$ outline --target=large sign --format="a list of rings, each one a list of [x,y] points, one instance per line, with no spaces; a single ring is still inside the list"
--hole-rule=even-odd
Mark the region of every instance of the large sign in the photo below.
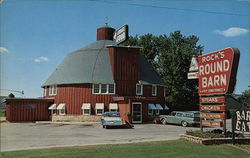
[[[226,102],[226,98],[223,96],[219,96],[221,97],[201,97],[200,99],[200,103],[222,103]]]
[[[198,62],[199,68],[198,72],[199,80],[199,95],[209,95],[222,94],[231,93],[233,92],[236,81],[236,77],[239,59],[240,53],[238,49],[234,48],[227,48],[221,50],[204,55],[198,57]]]
[[[244,109],[242,110],[236,111],[236,113],[234,114],[236,114],[234,122],[234,126],[236,131],[249,132],[250,132],[250,110]]]
[[[114,34],[113,39],[115,40],[116,44],[120,44],[125,41],[129,38],[128,35],[128,25],[125,25],[115,31]]]
[[[200,113],[200,118],[216,119],[226,119],[226,114],[224,113]]]
[[[201,105],[200,107],[200,111],[226,111],[227,109],[228,108],[224,105]]]
[[[202,120],[201,123],[202,126],[215,127],[222,127],[223,126],[223,122],[221,121],[216,121]]]

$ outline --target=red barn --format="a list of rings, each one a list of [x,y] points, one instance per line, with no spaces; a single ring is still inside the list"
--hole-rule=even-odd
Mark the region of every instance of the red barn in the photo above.
[[[84,119],[96,119],[106,111],[119,111],[124,120],[134,123],[141,123],[147,121],[150,115],[153,115],[154,111],[157,114],[166,107],[164,93],[166,85],[153,68],[144,57],[139,54],[141,47],[129,46],[117,46],[113,40],[114,29],[109,27],[104,27],[97,29],[97,41],[85,47],[68,54],[62,62],[56,69],[42,86],[44,89],[44,98],[55,98],[55,104],[50,107],[51,112],[55,121],[59,119],[60,120],[74,119],[84,121]]]
[[[119,111],[122,118],[131,123],[140,123],[148,121],[154,115],[159,115],[161,111],[167,108],[165,104],[165,93],[166,85],[153,68],[144,57],[139,54],[141,47],[131,46],[120,46],[115,44],[113,37],[114,29],[109,27],[97,28],[97,41],[85,47],[68,54],[65,58],[42,86],[44,89],[44,100],[49,99],[54,101],[48,106],[42,106],[48,109],[44,114],[47,120],[47,113],[51,114],[52,121],[99,121],[102,114],[106,111]],[[28,117],[29,122],[33,118],[25,115],[31,115],[26,109],[18,110],[23,105],[19,105],[12,113],[7,111],[8,115],[7,119],[18,113],[22,113],[23,117]],[[9,108],[17,105],[19,103],[14,99],[10,99],[6,101]],[[25,101],[25,107],[31,104]],[[43,99],[37,99],[36,101],[44,102]],[[38,109],[32,109],[34,113]]]

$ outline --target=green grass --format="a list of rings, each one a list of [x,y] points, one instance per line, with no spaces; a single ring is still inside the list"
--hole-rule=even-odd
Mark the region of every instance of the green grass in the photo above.
[[[231,147],[226,145],[220,145],[206,146],[193,143],[181,140],[174,141],[168,141],[152,142],[140,143],[126,144],[104,145],[87,146],[77,147],[69,147],[57,148],[43,149],[29,150],[9,152],[1,152],[1,158],[86,158],[147,158],[202,158],[232,158],[236,157],[241,158],[245,158],[250,157],[250,155],[237,149]]]

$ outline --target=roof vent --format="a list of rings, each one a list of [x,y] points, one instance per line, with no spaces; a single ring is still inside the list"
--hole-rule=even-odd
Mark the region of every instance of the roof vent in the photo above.
[[[105,26],[97,29],[97,40],[113,40],[113,34],[115,30],[116,29],[114,29],[110,27]]]

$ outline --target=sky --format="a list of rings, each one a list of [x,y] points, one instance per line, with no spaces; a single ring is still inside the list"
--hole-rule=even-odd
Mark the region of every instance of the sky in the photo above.
[[[18,97],[22,96],[20,91],[24,91],[24,97],[40,97],[44,94],[41,86],[62,61],[68,53],[76,50],[96,41],[96,29],[105,25],[106,21],[110,27],[117,29],[125,24],[129,24],[129,35],[143,35],[149,33],[156,35],[166,34],[167,35],[179,29],[184,36],[196,35],[200,38],[198,44],[204,46],[203,54],[230,47],[238,48],[241,54],[237,77],[237,81],[235,93],[240,94],[250,86],[250,0],[129,0],[125,1],[119,0],[0,0],[0,76],[0,95],[7,95],[11,92]]]

